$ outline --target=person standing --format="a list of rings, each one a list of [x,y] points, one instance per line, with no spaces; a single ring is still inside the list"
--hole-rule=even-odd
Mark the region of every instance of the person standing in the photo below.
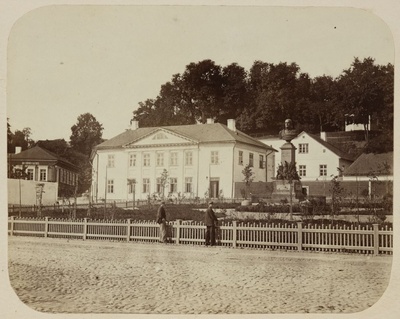
[[[205,245],[207,246],[209,245],[214,246],[215,244],[215,234],[216,226],[218,222],[218,220],[213,210],[213,202],[210,202],[205,214],[205,223],[206,227],[205,240]]]
[[[166,220],[166,216],[165,203],[166,202],[162,201],[157,213],[157,222],[160,226],[160,235],[159,242],[166,243],[167,243],[167,239]]]

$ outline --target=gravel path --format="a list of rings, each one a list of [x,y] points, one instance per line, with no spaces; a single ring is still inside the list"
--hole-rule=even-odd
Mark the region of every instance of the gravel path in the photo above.
[[[187,314],[214,313],[238,314],[249,313],[302,313],[359,312],[373,305],[382,295],[389,281],[392,258],[383,256],[376,257],[355,255],[266,251],[197,246],[88,241],[42,238],[15,237],[9,237],[9,270],[11,284],[22,301],[37,311],[57,313],[171,313]]]

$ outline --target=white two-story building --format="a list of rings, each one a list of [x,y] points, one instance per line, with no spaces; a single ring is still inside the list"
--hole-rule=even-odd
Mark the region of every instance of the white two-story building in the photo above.
[[[240,194],[235,194],[235,182],[243,182],[244,176],[241,171],[250,162],[254,176],[254,181],[266,182],[271,181],[275,174],[274,157],[275,150],[268,146],[236,129],[234,120],[228,120],[228,126],[210,121],[206,124],[202,124],[139,128],[138,121],[133,121],[131,128],[117,136],[100,144],[93,149],[92,156],[93,174],[92,195],[95,200],[119,200],[146,199],[154,194],[176,196],[180,195],[186,198],[203,197],[217,198],[221,196],[227,198],[240,197]],[[164,185],[162,176],[165,169],[168,177]]]
[[[354,161],[351,156],[324,140],[322,133],[322,138],[304,131],[291,141],[296,148],[296,153],[295,157],[297,169],[302,181],[313,181],[328,178],[330,179],[332,175],[339,175],[338,168],[343,172]],[[280,148],[285,142],[277,137],[262,137],[258,140],[279,151],[275,156],[275,165],[276,167],[281,163]]]

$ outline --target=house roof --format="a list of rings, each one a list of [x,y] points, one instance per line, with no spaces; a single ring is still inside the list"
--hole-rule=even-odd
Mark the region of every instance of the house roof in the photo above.
[[[72,166],[76,171],[78,169],[75,165],[64,159],[52,152],[39,146],[35,146],[31,148],[23,151],[17,154],[12,154],[10,157],[11,160],[20,162],[25,161],[48,161],[61,162],[68,165],[68,166]]]
[[[121,148],[130,143],[153,133],[160,129],[176,134],[180,135],[199,143],[224,142],[239,142],[259,147],[264,149],[275,150],[254,138],[240,131],[232,131],[225,125],[218,123],[213,123],[211,124],[202,124],[186,125],[139,128],[135,130],[128,130],[96,146],[96,149],[106,149]]]
[[[344,172],[344,176],[367,176],[373,173],[379,175],[393,175],[393,152],[386,153],[377,154],[371,153],[364,153],[359,156]]]
[[[309,133],[303,131],[303,132],[298,135],[299,136],[304,133],[307,134],[315,140],[338,156],[343,159],[351,161],[354,161],[354,158],[350,155],[333,145],[320,138],[319,136]]]

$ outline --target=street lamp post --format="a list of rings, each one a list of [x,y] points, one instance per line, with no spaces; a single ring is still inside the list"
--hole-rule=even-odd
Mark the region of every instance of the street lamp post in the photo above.
[[[19,217],[23,216],[22,215],[21,208],[21,201],[22,203],[21,194],[21,178],[19,178]]]
[[[108,171],[107,173],[108,166],[106,165],[105,183],[105,193],[104,208],[104,220],[106,217],[106,213],[107,197],[107,175]]]

